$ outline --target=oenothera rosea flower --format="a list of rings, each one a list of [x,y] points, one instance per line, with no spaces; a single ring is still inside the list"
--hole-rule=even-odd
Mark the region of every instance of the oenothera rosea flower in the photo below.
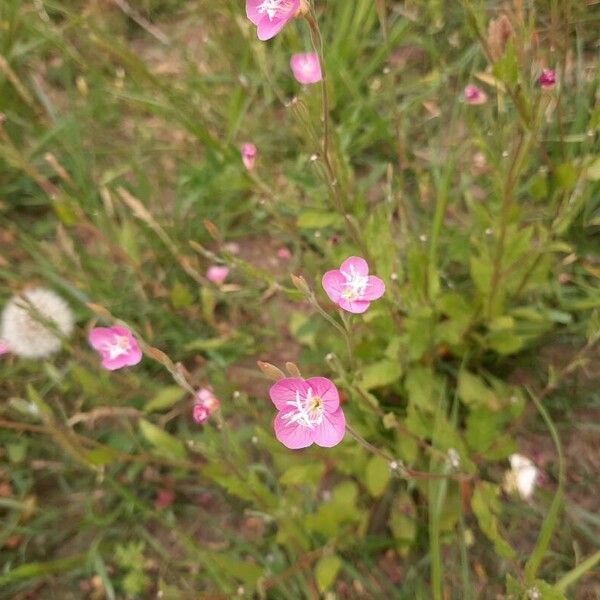
[[[468,104],[475,105],[481,105],[487,102],[488,97],[486,93],[475,85],[469,85],[465,88],[464,93],[465,99]]]
[[[116,370],[128,366],[133,366],[138,364],[142,360],[143,354],[139,345],[133,334],[129,329],[119,326],[106,327],[99,327],[92,329],[89,335],[89,343],[102,357],[102,366],[108,370]]]
[[[218,285],[222,284],[228,276],[230,271],[228,267],[224,266],[213,265],[208,268],[207,273],[207,279],[212,282]]]
[[[300,83],[304,85],[314,84],[322,80],[322,72],[318,54],[314,52],[309,53],[301,53],[292,55],[290,63],[295,79]]]
[[[201,424],[205,423],[214,412],[219,409],[220,405],[219,400],[215,396],[211,389],[207,388],[201,388],[194,396],[195,403],[193,409],[193,418],[196,423]]]
[[[323,377],[314,377],[306,380],[296,377],[279,379],[270,389],[270,398],[279,411],[274,420],[274,428],[277,439],[289,449],[299,449],[308,447],[314,443],[323,447],[332,447],[340,443],[345,434],[346,422],[340,403],[339,393],[332,381]]]
[[[255,164],[257,153],[257,147],[252,143],[248,143],[243,144],[241,153],[244,166],[249,171],[253,170]]]
[[[556,72],[552,69],[543,69],[538,79],[538,82],[541,87],[546,90],[555,88],[556,82]]]
[[[382,297],[385,291],[385,283],[378,277],[370,275],[367,261],[362,258],[353,256],[346,259],[338,270],[332,270],[325,273],[322,279],[322,285],[330,299],[342,309],[355,314],[364,313],[368,308],[371,302]]]
[[[300,0],[246,0],[246,12],[247,16],[257,27],[257,36],[262,41],[266,41],[274,37],[284,28],[286,24],[298,14],[301,4]]]

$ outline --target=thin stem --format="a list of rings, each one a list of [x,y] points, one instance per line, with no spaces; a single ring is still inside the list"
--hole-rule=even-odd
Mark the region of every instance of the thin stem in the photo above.
[[[311,6],[310,11],[304,16],[309,26],[312,45],[319,58],[322,76],[321,83],[321,95],[322,111],[323,133],[321,145],[321,151],[326,173],[326,177],[333,203],[344,219],[351,235],[366,259],[369,260],[369,254],[356,223],[347,212],[343,195],[340,189],[340,181],[331,157],[331,129],[329,96],[327,86],[327,72],[324,57],[324,48],[323,39],[313,6]]]

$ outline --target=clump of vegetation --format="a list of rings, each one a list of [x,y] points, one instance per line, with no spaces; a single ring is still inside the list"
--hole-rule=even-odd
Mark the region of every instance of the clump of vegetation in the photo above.
[[[0,7],[0,299],[4,311],[0,331],[0,512],[0,587],[7,598],[441,598],[584,599],[599,595],[598,452],[598,395],[600,182],[597,21],[591,2],[504,2],[246,0],[242,3],[6,0]]]

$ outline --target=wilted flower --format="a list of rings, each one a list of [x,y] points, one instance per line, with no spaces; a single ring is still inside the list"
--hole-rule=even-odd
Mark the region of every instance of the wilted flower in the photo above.
[[[166,508],[172,504],[176,498],[176,494],[174,490],[169,488],[165,488],[158,490],[154,503],[154,508],[157,510],[161,510]]]
[[[313,53],[304,53],[294,54],[291,58],[290,63],[295,79],[300,83],[304,85],[313,84],[322,80],[322,73],[319,58],[317,53],[311,52]]]
[[[342,309],[355,314],[364,313],[368,308],[371,302],[383,296],[385,289],[385,284],[381,279],[375,276],[369,276],[369,270],[368,263],[361,257],[349,257],[342,264],[339,270],[332,270],[325,273],[322,279],[322,284],[329,298]]]
[[[504,485],[505,490],[510,493],[516,490],[523,500],[529,500],[533,494],[536,485],[540,476],[540,471],[530,459],[520,454],[512,454],[509,458],[511,470],[506,473]]]
[[[219,285],[223,283],[229,274],[229,268],[225,266],[212,265],[214,266],[209,267],[207,271],[207,279],[212,282]]]
[[[466,102],[472,105],[481,105],[487,102],[488,98],[487,94],[482,90],[476,86],[472,85],[467,85],[464,91],[464,95]]]
[[[246,12],[247,16],[257,27],[257,32],[258,38],[262,41],[269,40],[278,34],[290,20],[294,18],[298,13],[300,9],[300,0],[246,0]]]
[[[339,392],[331,380],[323,377],[316,377],[306,380],[299,378],[282,378],[270,388],[270,398],[279,411],[274,420],[274,428],[277,439],[289,449],[298,449],[308,447],[314,443],[323,447],[332,447],[340,443],[345,434],[346,420],[340,404]]]
[[[22,358],[45,358],[59,351],[61,347],[61,338],[66,338],[71,335],[74,325],[74,318],[71,310],[67,303],[53,291],[43,288],[32,288],[10,299],[3,311],[0,328],[0,337],[9,351]]]
[[[143,354],[139,345],[133,334],[129,329],[119,326],[113,326],[108,328],[100,327],[92,329],[89,335],[89,342],[92,347],[99,352],[102,358],[102,366],[108,370],[116,370],[128,366],[133,366],[138,364],[142,360]]]
[[[194,396],[195,403],[193,409],[193,418],[196,423],[201,424],[205,423],[213,412],[219,409],[220,405],[219,400],[215,397],[213,392],[208,388],[202,388]]]
[[[255,163],[257,154],[257,149],[254,143],[245,143],[242,147],[242,152],[241,150],[243,164],[249,172],[254,168]]]
[[[553,89],[556,84],[556,72],[552,69],[543,69],[538,79],[538,82],[541,87],[546,90]]]

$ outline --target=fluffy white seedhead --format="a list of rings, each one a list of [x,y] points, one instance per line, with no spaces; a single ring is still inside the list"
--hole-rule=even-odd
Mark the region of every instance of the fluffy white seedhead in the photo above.
[[[62,298],[52,291],[44,288],[32,288],[25,291],[21,294],[12,297],[3,310],[0,325],[0,336],[5,342],[13,354],[25,358],[45,358],[57,352],[61,347],[61,337],[69,337],[73,331],[74,323],[73,314],[69,306]]]

